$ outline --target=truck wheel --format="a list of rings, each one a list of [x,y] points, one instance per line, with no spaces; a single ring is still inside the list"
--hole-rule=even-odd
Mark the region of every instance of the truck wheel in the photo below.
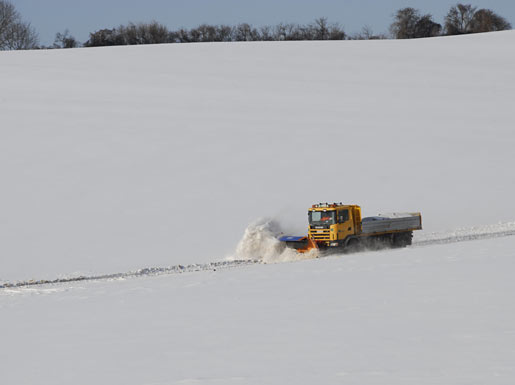
[[[361,242],[357,239],[351,239],[347,244],[344,249],[344,252],[347,253],[355,253],[361,251],[362,251],[363,248]]]
[[[393,247],[398,248],[402,248],[408,246],[412,244],[412,232],[405,232],[401,233],[398,233],[394,235],[393,240]]]

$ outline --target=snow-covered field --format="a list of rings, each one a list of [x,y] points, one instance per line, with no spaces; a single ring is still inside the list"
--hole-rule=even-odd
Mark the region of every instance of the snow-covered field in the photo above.
[[[219,271],[207,271],[166,276],[0,290],[1,379],[6,384],[301,384],[513,384],[515,377],[515,311],[513,306],[515,257],[515,236],[495,239],[353,255],[271,265],[255,265]]]
[[[397,384],[512,384],[515,380],[515,318],[514,303],[515,231],[515,110],[515,32],[407,41],[292,42],[170,45],[0,53],[0,384],[239,384],[332,383]],[[365,215],[396,211],[422,211],[424,228],[412,248],[275,264],[208,263],[243,258],[284,261],[292,258],[274,258],[273,241],[255,227],[269,217],[287,232],[305,234],[307,207],[318,200],[361,204]],[[88,281],[14,287],[5,283],[86,276]]]
[[[365,215],[396,211],[422,211],[426,230],[435,231],[514,220],[514,149],[515,33],[511,32],[416,41],[365,41],[170,45],[0,53],[0,164],[1,186],[0,256],[9,262],[1,267],[0,280],[51,278],[56,275],[102,273],[189,262],[209,262],[231,254],[247,225],[260,217],[274,217],[296,232],[306,233],[306,208],[316,201],[343,201],[362,205]]]

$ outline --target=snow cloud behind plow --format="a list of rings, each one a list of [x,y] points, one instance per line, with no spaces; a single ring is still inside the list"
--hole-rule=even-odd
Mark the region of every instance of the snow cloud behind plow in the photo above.
[[[314,249],[306,253],[299,253],[295,250],[287,247],[284,243],[279,241],[278,237],[287,233],[278,221],[271,219],[259,219],[247,227],[242,238],[238,244],[234,255],[227,258],[230,260],[255,260],[267,263],[278,263],[317,258],[319,255],[318,250]]]

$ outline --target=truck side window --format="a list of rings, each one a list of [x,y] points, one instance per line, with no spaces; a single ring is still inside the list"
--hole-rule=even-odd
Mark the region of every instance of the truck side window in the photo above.
[[[349,214],[348,210],[342,210],[338,212],[338,221],[339,223],[343,223],[347,222],[349,218]]]

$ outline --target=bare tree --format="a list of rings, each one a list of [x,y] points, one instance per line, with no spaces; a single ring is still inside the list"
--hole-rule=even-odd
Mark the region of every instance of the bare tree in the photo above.
[[[71,35],[68,29],[67,29],[62,33],[57,33],[53,44],[53,48],[76,48],[80,46],[79,42]]]
[[[0,49],[4,49],[7,45],[9,31],[16,22],[19,16],[13,5],[5,1],[0,1]]]
[[[129,45],[143,44],[143,40],[137,25],[130,22],[128,26],[120,26],[117,32],[123,39],[124,44]]]
[[[384,34],[375,34],[370,26],[367,25],[362,28],[361,32],[350,36],[350,40],[381,40],[389,38]]]
[[[363,27],[361,32],[358,36],[360,37],[360,40],[370,40],[373,38],[374,34],[373,29],[368,25],[367,25]]]
[[[104,46],[123,45],[128,43],[123,42],[119,39],[117,37],[116,29],[104,29],[91,33],[90,32],[90,37],[88,41],[83,46],[90,47]]]
[[[473,21],[476,10],[476,8],[469,4],[458,4],[455,6],[451,7],[448,13],[445,18],[445,33],[448,35],[455,35],[471,33],[473,32]]]
[[[190,31],[191,40],[197,42],[210,42],[218,41],[217,29],[216,26],[209,25],[203,24],[195,28]]]
[[[295,31],[297,27],[295,24],[287,24],[281,23],[277,25],[274,27],[273,40],[277,41],[292,40],[298,40],[294,38],[296,37]]]
[[[170,32],[169,39],[170,43],[185,43],[190,42],[189,31],[184,28],[178,29],[180,30]]]
[[[339,24],[335,23],[331,24],[330,23],[329,30],[328,39],[331,40],[345,40],[346,36],[346,35],[343,29]]]
[[[410,39],[416,37],[416,23],[420,20],[420,16],[419,11],[413,8],[409,7],[408,8],[404,8],[397,11],[394,17],[394,21],[390,27],[390,31],[393,37],[397,39]]]
[[[168,42],[169,34],[167,27],[155,21],[147,24],[144,23],[138,24],[137,29],[141,38],[143,44],[160,44]]]
[[[232,40],[232,32],[233,28],[230,26],[226,25],[219,25],[216,29],[216,30],[217,41],[223,42],[227,42]]]
[[[419,11],[413,8],[405,8],[397,11],[394,17],[394,21],[390,27],[390,31],[394,38],[399,39],[421,38],[432,37],[440,35],[442,29],[441,25],[433,21],[432,15],[428,14],[421,16]]]
[[[475,12],[472,22],[472,26],[471,28],[475,33],[507,30],[511,29],[511,24],[507,20],[488,9],[481,9]]]
[[[260,40],[259,36],[259,32],[257,29],[246,23],[244,23],[237,25],[233,30],[233,40],[236,41],[256,41]]]
[[[421,17],[420,18],[415,25],[415,38],[423,38],[439,36],[441,34],[442,26],[432,20],[432,15],[428,14]]]
[[[272,28],[269,26],[264,26],[260,28],[260,34],[263,41],[270,41],[274,40],[274,37]]]
[[[314,28],[315,32],[315,40],[328,40],[329,34],[329,27],[327,19],[328,18],[322,17],[315,20]]]
[[[32,49],[37,48],[38,40],[38,35],[29,23],[23,22],[20,15],[13,5],[9,2],[4,0],[0,0],[0,50],[11,50]]]

